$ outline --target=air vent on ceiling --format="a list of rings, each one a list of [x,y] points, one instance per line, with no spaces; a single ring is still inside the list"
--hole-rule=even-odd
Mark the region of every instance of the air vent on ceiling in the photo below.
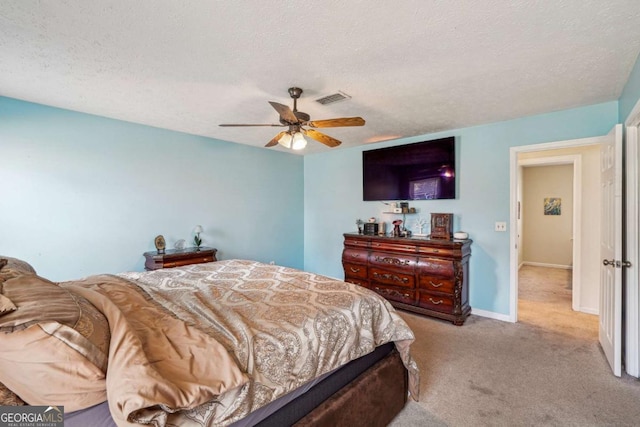
[[[321,103],[319,104],[325,105],[345,100],[350,98],[352,97],[342,92],[338,91],[338,92],[333,94],[322,97],[323,98],[316,99],[316,102]]]

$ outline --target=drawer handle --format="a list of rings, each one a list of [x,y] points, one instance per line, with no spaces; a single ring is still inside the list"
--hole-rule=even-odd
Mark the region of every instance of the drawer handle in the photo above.
[[[433,281],[429,281],[430,285],[431,285],[435,288],[438,288],[442,286],[444,284],[442,283],[436,283],[438,284],[431,282]]]
[[[437,301],[434,301],[433,298],[429,298],[429,301],[434,304],[437,305],[442,304],[444,301],[441,299]]]
[[[378,247],[381,245],[378,243],[374,243],[374,246]]]
[[[379,279],[383,279],[396,281],[402,283],[406,283],[408,282],[408,278],[404,277],[404,278],[399,277],[399,276],[387,273],[385,274],[380,274],[376,272],[374,272],[373,277]]]
[[[385,289],[384,288],[382,289],[378,287],[374,287],[374,290],[380,293],[383,293],[389,295],[393,295],[402,296],[406,298],[409,298],[411,295],[407,293],[401,293],[397,291],[393,290]]]
[[[435,253],[439,253],[439,249],[433,249],[434,254]]]
[[[411,261],[407,260],[401,260],[396,258],[384,257],[376,256],[375,259],[378,262],[395,265],[409,265]]]
[[[360,257],[360,254],[352,254],[350,255],[354,258],[356,258]]]
[[[360,271],[360,268],[356,268],[350,267],[351,272],[356,273]]]

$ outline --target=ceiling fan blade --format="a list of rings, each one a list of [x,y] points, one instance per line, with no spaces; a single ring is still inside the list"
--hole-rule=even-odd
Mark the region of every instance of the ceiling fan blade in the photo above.
[[[242,127],[257,126],[261,126],[280,127],[284,126],[286,125],[278,124],[219,124],[219,126],[224,127]]]
[[[275,137],[266,144],[265,147],[270,147],[274,146],[278,144],[280,138],[285,134],[286,134],[286,131],[281,131],[283,132],[278,133]]]
[[[299,122],[298,118],[297,118],[293,112],[288,106],[278,103],[269,101],[273,108],[279,113],[280,117],[291,124],[295,124]]]
[[[350,117],[348,118],[337,118],[333,119],[321,120],[310,121],[305,124],[315,128],[334,127],[360,126],[362,126],[365,124],[365,120],[360,117]]]
[[[319,132],[312,129],[300,129],[303,133],[311,138],[328,146],[332,148],[340,145],[341,141]]]

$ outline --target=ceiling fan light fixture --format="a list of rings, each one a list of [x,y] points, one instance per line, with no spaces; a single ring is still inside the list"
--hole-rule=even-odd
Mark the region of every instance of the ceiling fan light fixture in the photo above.
[[[299,88],[295,87],[291,87],[288,92],[293,100],[293,110],[286,105],[271,101],[268,103],[279,113],[279,124],[221,124],[218,126],[229,127],[251,127],[255,126],[288,127],[288,130],[283,130],[266,143],[265,147],[272,147],[277,145],[281,145],[286,148],[296,150],[302,150],[307,146],[308,140],[304,137],[306,136],[331,148],[341,145],[340,141],[316,130],[316,128],[341,127],[364,126],[365,120],[360,117],[345,117],[321,120],[310,120],[309,114],[297,110],[297,101],[303,91]],[[341,93],[341,97],[350,98],[349,96]],[[303,128],[308,125],[311,129]]]
[[[292,150],[300,150],[305,148],[307,144],[307,140],[306,140],[301,132],[296,132],[293,136],[293,140],[291,146]]]
[[[278,141],[278,143],[286,148],[291,148],[292,144],[292,135],[289,133],[285,133]]]

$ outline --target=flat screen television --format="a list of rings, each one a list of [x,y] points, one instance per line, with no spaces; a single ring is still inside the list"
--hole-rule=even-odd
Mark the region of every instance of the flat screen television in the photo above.
[[[455,137],[448,137],[440,139],[407,144],[379,149],[363,151],[363,201],[455,199]]]

